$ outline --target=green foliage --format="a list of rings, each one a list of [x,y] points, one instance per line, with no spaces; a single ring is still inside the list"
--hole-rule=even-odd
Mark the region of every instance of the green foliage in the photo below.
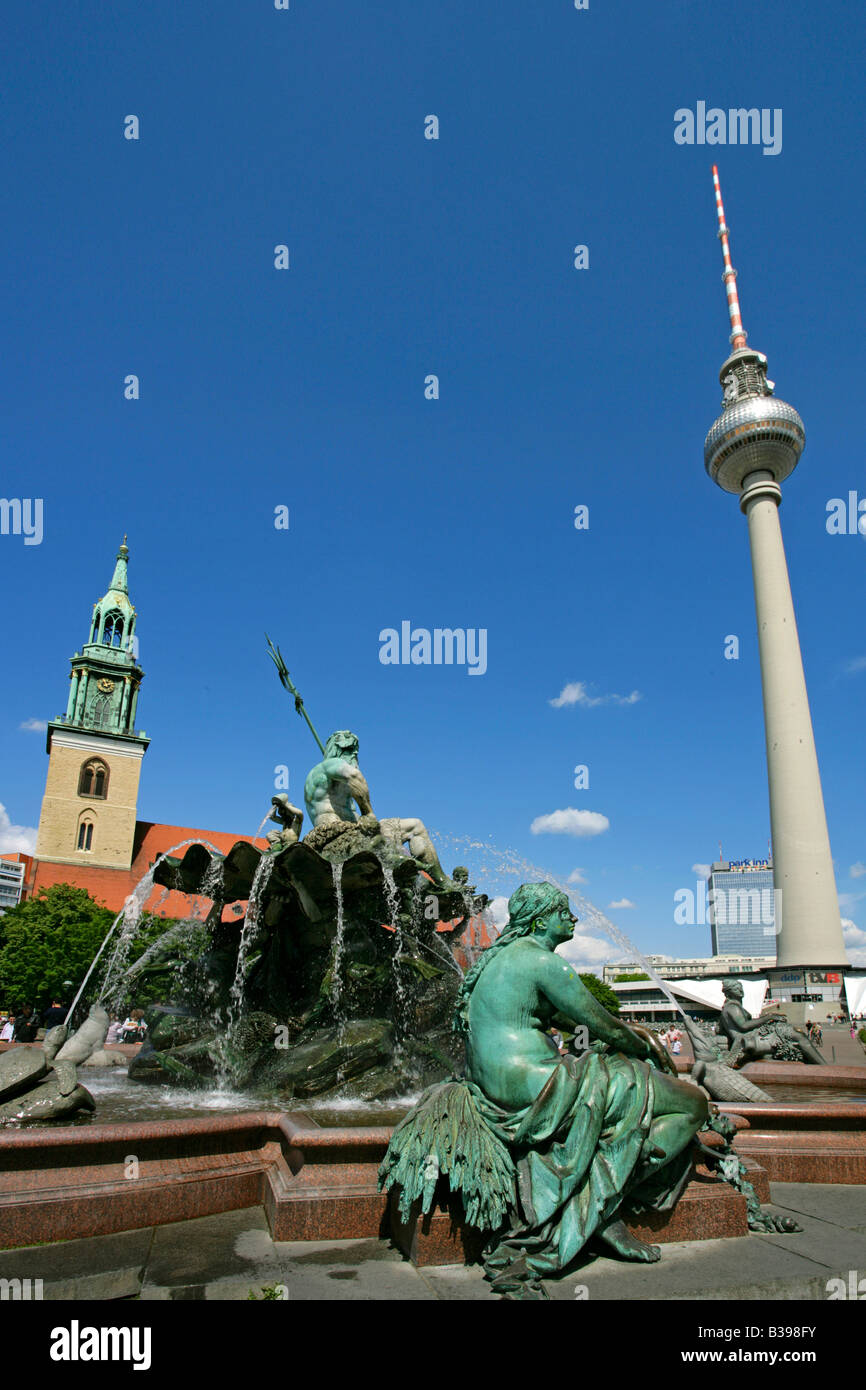
[[[858,1035],[859,1040],[864,1047],[866,1047],[866,1027],[864,1027],[859,1030]]]
[[[80,983],[116,915],[108,909],[98,906],[85,890],[69,884],[58,884],[39,891],[37,896],[8,911],[2,919],[4,941],[0,954],[0,998],[11,1008],[30,1001],[39,1011],[51,1003],[51,995],[61,997],[64,980]]]
[[[2,940],[0,944],[0,1002],[13,1009],[29,1001],[39,1013],[55,998],[64,999],[63,982],[70,981],[78,988],[117,915],[112,910],[100,906],[85,890],[70,884],[55,884],[8,911],[2,918]],[[129,954],[129,963],[135,960],[174,924],[171,919],[143,919]],[[134,999],[122,1002],[144,1005],[164,997],[165,981],[143,978],[133,986]],[[102,973],[111,958],[113,945],[109,945],[87,990],[88,998],[94,999]]]
[[[586,973],[579,976],[583,984],[603,1007],[611,1014],[618,1015],[620,1010],[620,1000],[614,991],[594,974]]]
[[[251,1290],[247,1296],[247,1301],[286,1301],[288,1298],[288,1290],[286,1285],[273,1285],[271,1286],[262,1286],[261,1295],[256,1294],[255,1290]]]
[[[636,982],[649,981],[651,977],[645,973],[638,972],[621,974],[614,977],[614,983]]]

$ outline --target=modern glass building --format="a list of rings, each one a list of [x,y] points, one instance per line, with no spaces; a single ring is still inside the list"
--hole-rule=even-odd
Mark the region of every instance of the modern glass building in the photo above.
[[[0,916],[7,910],[17,906],[21,900],[24,880],[25,868],[24,863],[9,859],[0,858]]]
[[[714,955],[735,955],[749,957],[776,957],[776,920],[772,860],[722,861],[712,864],[708,884],[712,949]]]

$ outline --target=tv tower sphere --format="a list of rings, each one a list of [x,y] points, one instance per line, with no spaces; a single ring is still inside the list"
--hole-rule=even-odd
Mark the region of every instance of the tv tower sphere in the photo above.
[[[719,374],[724,391],[723,410],[706,437],[704,455],[708,475],[725,491],[737,495],[748,522],[755,596],[764,708],[776,907],[777,967],[839,967],[847,964],[815,743],[778,511],[782,496],[780,484],[795,469],[805,444],[805,430],[797,410],[773,396],[774,384],[766,378],[767,358],[748,346],[740,310],[717,168],[712,166],[733,348]]]
[[[720,379],[725,389],[725,408],[709,431],[704,446],[705,466],[710,477],[725,491],[739,495],[746,477],[758,470],[770,471],[776,483],[781,483],[795,468],[805,444],[805,433],[802,420],[795,408],[772,396],[772,384],[766,380],[767,358],[754,350],[742,349],[729,356],[720,372]]]

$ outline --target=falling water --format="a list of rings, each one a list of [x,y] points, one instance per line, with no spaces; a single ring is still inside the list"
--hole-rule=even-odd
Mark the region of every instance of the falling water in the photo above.
[[[98,1001],[108,1006],[117,1005],[122,1001],[123,987],[131,949],[140,928],[145,905],[153,891],[155,873],[160,864],[180,850],[194,844],[202,844],[219,859],[219,852],[206,841],[190,838],[161,853],[124,902],[122,925],[115,948],[106,970]],[[159,902],[164,902],[171,890],[165,888]]]
[[[127,986],[140,975],[160,952],[170,945],[181,942],[198,923],[195,918],[188,917],[176,923],[165,932],[142,953],[125,971],[123,983]]]
[[[682,1007],[675,997],[670,988],[626,934],[613,924],[608,922],[605,928],[606,933],[613,937],[627,952],[631,952],[660,990],[664,993],[675,1009],[682,1017],[684,1021],[688,1021]]]
[[[213,903],[222,902],[224,897],[224,877],[225,861],[222,856],[213,855],[208,868],[202,880],[196,896],[199,900],[208,899]],[[194,915],[198,916],[198,912],[194,911]]]
[[[444,843],[453,853],[470,859],[475,867],[471,876],[488,886],[498,882],[508,897],[517,885],[508,883],[508,879],[515,879],[519,882],[545,880],[551,882],[575,903],[583,934],[594,933],[614,941],[626,950],[631,959],[639,961],[643,969],[668,999],[675,1010],[685,1019],[686,1015],[668,985],[629,938],[571,884],[562,883],[554,874],[530,862],[511,849],[501,850],[489,842],[482,842],[439,832],[431,832],[437,841]]]
[[[342,1047],[345,1043],[347,1022],[345,1008],[342,1001],[342,964],[345,928],[342,880],[343,861],[332,861],[331,865],[336,901],[336,931],[332,961],[332,971],[330,995],[337,1027],[337,1044]],[[341,1084],[345,1078],[345,1065],[339,1065],[336,1074],[337,1082]]]
[[[275,855],[262,855],[254,875],[240,937],[234,977],[229,993],[225,1027],[218,1030],[214,1048],[218,1086],[222,1089],[228,1089],[236,1079],[236,1065],[233,1053],[233,1045],[241,1018],[248,957],[250,949],[257,937],[263,896],[275,863]]]
[[[99,1002],[115,1006],[120,1003],[120,995],[133,941],[138,932],[144,906],[153,891],[155,863],[143,877],[125,901],[122,913],[122,923],[114,951],[108,965],[99,995]]]
[[[332,962],[332,972],[330,995],[338,1027],[338,1035],[341,1036],[345,1027],[345,1018],[341,1003],[342,981],[342,959],[344,947],[344,933],[345,929],[342,884],[343,862],[332,861],[331,865],[336,903],[336,931]]]
[[[404,948],[400,910],[400,899],[392,867],[380,860],[385,887],[388,908],[389,924],[394,928],[394,950],[392,958],[392,969],[396,1010],[396,1050],[400,1049],[400,1041],[405,1030],[407,1019],[407,992],[403,981],[400,960]]]

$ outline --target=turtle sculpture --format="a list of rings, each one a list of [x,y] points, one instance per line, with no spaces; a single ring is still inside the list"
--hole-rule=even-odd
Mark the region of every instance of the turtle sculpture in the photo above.
[[[10,1122],[24,1123],[48,1119],[59,1119],[84,1111],[93,1111],[96,1105],[90,1092],[77,1081],[77,1065],[85,1061],[104,1040],[108,1026],[108,1016],[99,1005],[92,1007],[85,1023],[67,1041],[67,1025],[60,1025],[48,1030],[42,1047],[20,1047],[0,1054],[0,1125]]]

